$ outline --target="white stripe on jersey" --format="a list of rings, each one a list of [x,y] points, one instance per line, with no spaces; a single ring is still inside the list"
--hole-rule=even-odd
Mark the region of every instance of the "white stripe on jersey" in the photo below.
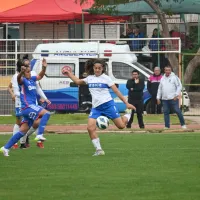
[[[110,77],[105,74],[103,74],[100,76],[90,75],[86,78],[83,79],[86,84],[88,85],[90,92],[92,96],[92,105],[94,108],[99,106],[100,105],[109,101],[112,100],[111,93],[110,95],[109,89],[114,83],[111,79]]]

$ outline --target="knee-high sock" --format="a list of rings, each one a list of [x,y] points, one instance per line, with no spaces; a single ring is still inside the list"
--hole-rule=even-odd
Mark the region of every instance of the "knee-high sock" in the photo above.
[[[43,134],[48,121],[50,117],[50,113],[47,113],[43,115],[40,122],[38,129],[38,134],[36,135],[42,135]]]
[[[10,138],[10,139],[4,147],[7,149],[10,149],[13,145],[19,141],[19,139],[25,135],[25,133],[23,133],[19,131],[20,132],[18,132]]]
[[[20,137],[20,144],[25,144],[26,143],[27,135],[26,133],[21,139]]]
[[[15,124],[13,128],[13,135],[17,133],[18,132],[19,132],[20,127],[18,126],[20,125]]]
[[[28,137],[33,134],[33,133],[37,130],[32,127],[28,130],[27,135]]]

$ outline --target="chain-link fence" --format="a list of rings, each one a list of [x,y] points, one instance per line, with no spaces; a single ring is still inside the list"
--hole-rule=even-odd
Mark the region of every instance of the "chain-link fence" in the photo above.
[[[189,105],[189,109],[185,110],[184,114],[187,115],[200,115],[200,70],[200,54],[188,53],[183,53],[182,56],[182,82],[184,89],[185,87],[185,92],[187,92],[188,96],[188,99],[182,98],[183,103],[185,101]]]

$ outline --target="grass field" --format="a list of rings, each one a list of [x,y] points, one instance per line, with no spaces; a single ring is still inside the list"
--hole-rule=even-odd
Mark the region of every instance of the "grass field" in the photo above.
[[[0,199],[3,200],[101,200],[200,200],[200,134],[190,133],[186,134],[105,134],[100,137],[107,156],[102,157],[93,157],[91,156],[94,151],[93,147],[87,135],[51,135],[47,136],[48,140],[45,145],[45,149],[38,149],[32,141],[32,147],[26,150],[12,150],[9,157],[0,156]],[[2,146],[7,140],[9,136],[0,136],[0,142]]]
[[[51,115],[51,117],[48,124],[87,124],[88,115],[86,114],[54,114],[56,115]],[[144,115],[144,123],[164,123],[164,120],[163,115]],[[15,121],[15,117],[13,116],[0,116],[0,124],[14,124]],[[171,118],[172,125],[173,124],[179,124],[179,120],[178,120],[177,116],[172,115]],[[135,115],[135,122],[137,122],[137,118]],[[191,122],[188,120],[186,120],[187,124]]]

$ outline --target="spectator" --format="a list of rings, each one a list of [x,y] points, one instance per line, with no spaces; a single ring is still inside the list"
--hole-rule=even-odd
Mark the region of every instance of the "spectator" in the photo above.
[[[86,112],[90,111],[91,107],[91,105],[89,108],[89,104],[90,106],[92,101],[91,95],[89,90],[88,85],[82,85],[80,86],[79,87],[80,101],[80,105],[78,106],[80,106],[79,110],[82,111]],[[83,79],[87,77],[88,76],[86,72],[83,72],[82,76],[79,78]]]
[[[126,86],[128,90],[128,102],[136,107],[136,111],[138,120],[139,127],[142,129],[144,128],[143,115],[143,94],[144,84],[144,80],[139,78],[139,73],[137,70],[133,70],[132,73],[132,79],[129,79],[127,82]],[[133,121],[135,111],[133,110],[132,109],[131,117],[127,125],[127,128],[131,128],[131,125]]]
[[[125,33],[121,34],[120,38],[131,38],[133,33],[132,32],[132,31],[129,27],[126,31],[126,35]],[[130,40],[128,40],[126,41],[130,48],[131,50],[132,46],[132,41]]]
[[[160,67],[162,72],[164,72],[164,68],[166,65],[166,63],[167,65],[165,56],[162,52],[161,54],[155,53],[153,53],[151,54],[152,58],[153,68],[157,66],[158,66],[158,54],[160,57],[160,64],[159,68]],[[161,40],[150,40],[149,45],[150,50],[153,51],[161,51],[165,50],[165,46],[163,41]],[[162,37],[159,33],[157,28],[153,30],[152,38],[160,38]]]
[[[161,100],[160,102],[161,98],[162,100],[164,112],[165,128],[166,129],[170,128],[170,109],[174,109],[173,110],[177,115],[180,121],[181,127],[184,129],[186,129],[185,121],[181,111],[179,107],[179,94],[180,96],[182,86],[180,80],[172,71],[171,65],[170,67],[169,65],[165,67],[165,73],[160,82],[159,88],[158,89],[157,98],[158,104],[161,104]]]
[[[161,71],[159,67],[155,67],[154,70],[154,74],[149,77],[147,84],[147,88],[149,92],[151,95],[151,113],[154,114],[161,114],[161,104],[159,105],[157,105],[157,101],[156,96],[157,98],[157,93],[161,78],[162,78]]]
[[[131,44],[131,51],[141,51],[142,49],[145,45],[145,41],[143,40],[133,40]],[[133,30],[133,33],[129,34],[129,38],[144,38],[144,32],[143,34],[140,30],[140,28],[137,24]]]

